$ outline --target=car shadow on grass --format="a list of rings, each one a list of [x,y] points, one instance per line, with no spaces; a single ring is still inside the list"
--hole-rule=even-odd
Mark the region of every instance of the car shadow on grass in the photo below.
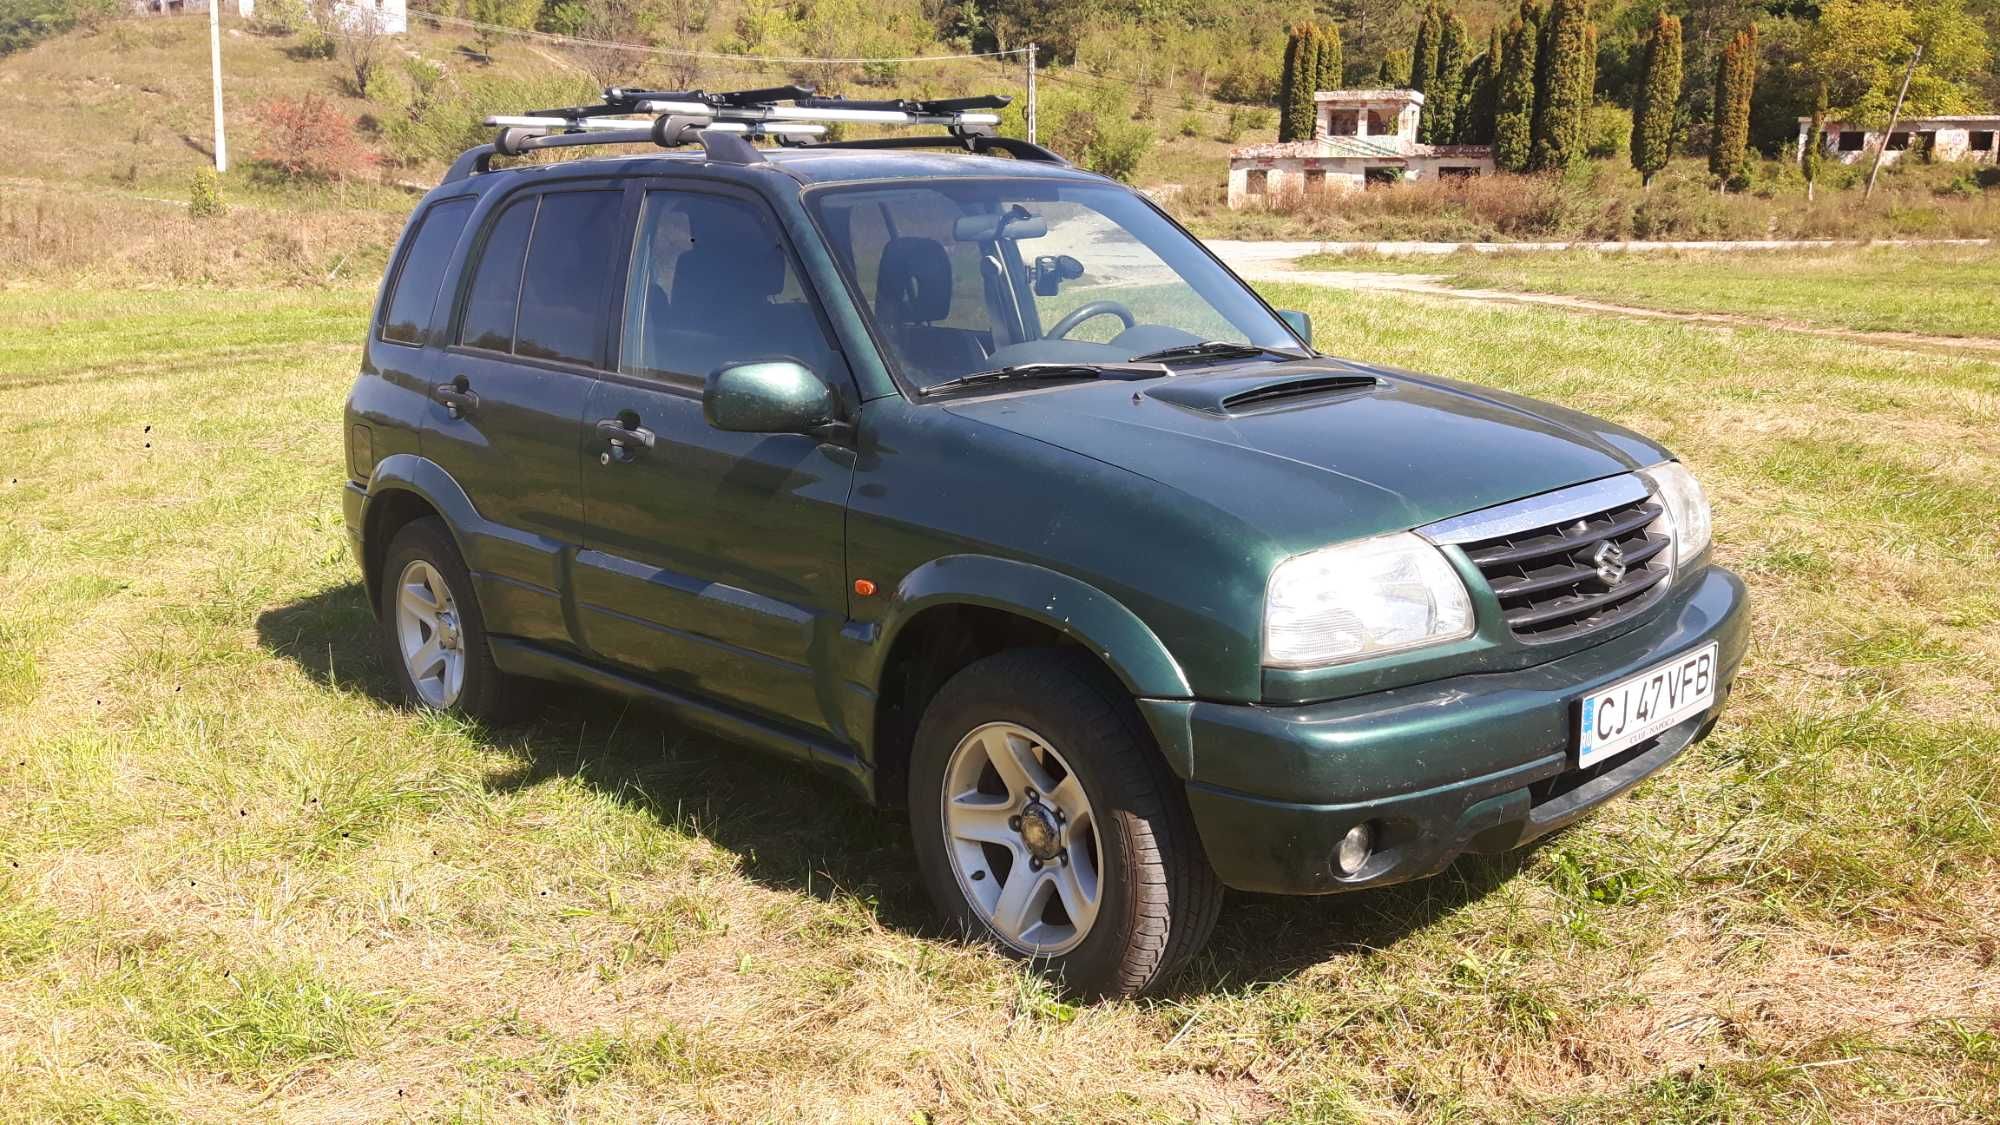
[[[824,899],[845,895],[870,903],[882,924],[922,936],[955,940],[936,920],[921,887],[903,818],[865,806],[845,785],[826,774],[687,728],[657,708],[592,689],[561,684],[540,686],[522,721],[478,734],[481,745],[510,759],[489,773],[487,786],[504,793],[573,778],[651,813],[664,824],[700,835],[737,857],[743,874],[772,889]],[[1466,859],[1432,880],[1338,896],[1306,898],[1232,893],[1206,951],[1165,990],[1168,996],[1204,994],[1283,979],[1334,957],[1386,947],[1482,898],[1520,870],[1522,852]],[[376,639],[375,622],[360,584],[354,582],[263,613],[256,622],[260,643],[328,687],[364,695],[380,706],[403,706]]]

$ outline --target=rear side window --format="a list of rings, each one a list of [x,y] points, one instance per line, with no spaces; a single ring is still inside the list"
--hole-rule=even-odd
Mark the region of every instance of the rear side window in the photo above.
[[[522,356],[592,366],[601,364],[609,273],[621,208],[622,194],[616,191],[573,191],[543,195],[529,248],[515,333],[515,353]]]
[[[438,203],[423,214],[390,291],[380,335],[384,340],[421,346],[427,334],[438,288],[450,254],[469,216],[472,200],[461,198]]]
[[[468,296],[459,335],[459,344],[506,353],[512,350],[523,263],[538,201],[532,196],[509,204],[491,229],[481,253]]]

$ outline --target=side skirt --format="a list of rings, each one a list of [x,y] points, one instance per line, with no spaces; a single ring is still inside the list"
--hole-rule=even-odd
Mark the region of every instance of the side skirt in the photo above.
[[[693,695],[685,694],[518,638],[488,637],[495,663],[506,673],[532,678],[576,683],[645,700],[695,728],[767,752],[810,763],[844,780],[865,802],[875,803],[874,772],[849,748]]]

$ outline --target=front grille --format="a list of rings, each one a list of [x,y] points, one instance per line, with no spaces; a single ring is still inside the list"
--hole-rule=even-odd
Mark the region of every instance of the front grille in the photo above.
[[[1511,633],[1527,641],[1544,643],[1570,639],[1629,618],[1651,604],[1664,591],[1670,577],[1671,537],[1665,532],[1661,506],[1649,498],[1625,503],[1598,512],[1461,544],[1498,599]]]

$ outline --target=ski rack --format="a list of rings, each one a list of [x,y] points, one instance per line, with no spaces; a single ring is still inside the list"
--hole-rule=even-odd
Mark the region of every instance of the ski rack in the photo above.
[[[817,96],[812,86],[795,85],[726,92],[606,89],[602,103],[486,117],[485,124],[501,129],[494,142],[465,151],[446,175],[446,182],[489,171],[492,155],[521,155],[540,148],[649,143],[665,148],[700,143],[710,161],[752,165],[766,159],[748,140],[767,136],[788,147],[814,145],[829,125],[846,124],[945,128],[943,135],[898,137],[824,143],[832,148],[960,147],[970,152],[1001,151],[1017,158],[1067,164],[1060,156],[1038,145],[997,135],[998,113],[1012,101],[1006,94],[937,99],[864,100]]]

